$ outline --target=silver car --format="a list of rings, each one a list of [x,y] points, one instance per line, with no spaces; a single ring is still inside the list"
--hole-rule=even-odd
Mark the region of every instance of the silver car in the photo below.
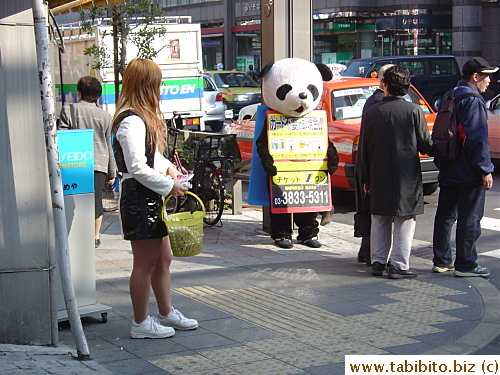
[[[203,97],[204,103],[204,107],[206,114],[204,118],[205,124],[211,127],[211,130],[215,132],[222,130],[226,116],[226,110],[227,108],[219,91],[217,87],[211,77],[205,74],[203,77],[204,81],[204,92]]]
[[[500,165],[500,93],[494,97],[494,98],[487,102],[486,106],[488,110],[488,136],[490,151],[491,159],[496,165]]]

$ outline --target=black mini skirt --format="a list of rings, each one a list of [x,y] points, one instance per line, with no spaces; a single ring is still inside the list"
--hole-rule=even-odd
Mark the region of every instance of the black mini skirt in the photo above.
[[[161,218],[161,210],[163,203],[163,199],[161,195],[156,193],[138,182],[137,180],[131,178],[123,181],[121,185],[120,208],[120,212],[121,222],[124,239],[129,240],[140,240],[161,238],[168,235],[167,229],[165,224]]]

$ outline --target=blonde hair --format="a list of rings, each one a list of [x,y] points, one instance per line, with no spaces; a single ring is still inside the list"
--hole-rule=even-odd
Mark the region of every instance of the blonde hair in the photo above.
[[[118,100],[113,122],[113,126],[112,130],[115,134],[120,124],[116,119],[123,110],[129,109],[142,118],[146,126],[146,142],[147,148],[154,151],[156,148],[159,152],[163,152],[166,146],[166,126],[159,106],[160,102],[160,88],[162,75],[159,66],[151,60],[139,58],[134,58],[127,66],[123,75],[122,86],[122,90]]]

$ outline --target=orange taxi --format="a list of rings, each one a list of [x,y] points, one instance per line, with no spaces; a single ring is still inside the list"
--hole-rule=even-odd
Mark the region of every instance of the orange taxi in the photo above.
[[[317,109],[325,110],[327,115],[329,140],[333,142],[337,149],[339,156],[339,166],[337,170],[331,177],[331,186],[334,188],[354,190],[354,171],[360,132],[361,116],[363,107],[366,101],[378,87],[378,80],[371,78],[340,77],[324,83],[324,87],[320,104]],[[252,157],[252,143],[248,141],[253,137],[254,119],[237,121],[230,125],[230,131],[237,133],[240,151],[243,161]],[[424,194],[429,195],[436,191],[438,170],[434,163],[433,158],[426,155],[421,155],[421,162],[422,178],[424,186]],[[420,93],[412,86],[405,99],[419,105],[423,111],[430,131],[431,131],[436,115]],[[246,137],[246,142],[240,139]]]

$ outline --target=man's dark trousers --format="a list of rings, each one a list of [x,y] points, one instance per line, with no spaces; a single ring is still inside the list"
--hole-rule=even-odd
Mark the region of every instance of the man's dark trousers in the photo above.
[[[481,186],[462,186],[458,185],[448,187],[440,187],[438,206],[434,223],[433,243],[434,255],[433,262],[435,266],[446,266],[452,263],[451,248],[450,241],[452,226],[457,220],[456,237],[456,252],[455,269],[459,271],[468,271],[474,269],[477,265],[477,255],[475,243],[481,233],[480,221],[484,212],[485,192]]]

